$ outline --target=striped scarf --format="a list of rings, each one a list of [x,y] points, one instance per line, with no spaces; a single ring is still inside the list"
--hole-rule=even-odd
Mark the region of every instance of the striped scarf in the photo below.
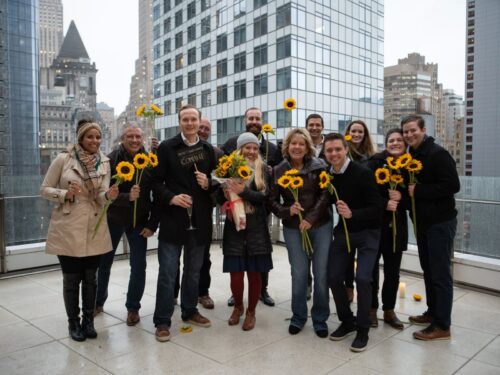
[[[94,154],[92,154],[83,149],[79,144],[76,144],[74,148],[77,160],[78,160],[83,168],[84,172],[84,176],[82,178],[88,190],[95,196],[100,184],[99,177],[97,171],[100,164],[100,156],[99,152]]]

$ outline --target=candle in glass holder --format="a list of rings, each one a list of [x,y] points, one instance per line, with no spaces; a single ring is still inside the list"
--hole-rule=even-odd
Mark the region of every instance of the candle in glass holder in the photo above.
[[[401,298],[405,298],[406,287],[406,283],[404,282],[400,282],[399,287],[399,297]]]

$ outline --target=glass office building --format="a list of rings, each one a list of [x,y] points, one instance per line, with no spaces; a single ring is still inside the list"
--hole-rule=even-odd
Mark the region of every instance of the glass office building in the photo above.
[[[156,119],[161,138],[168,138],[178,132],[176,113],[182,104],[193,103],[212,121],[212,142],[218,144],[244,130],[243,115],[246,109],[253,106],[261,108],[264,113],[264,120],[277,128],[277,138],[282,139],[290,127],[304,126],[306,117],[312,113],[319,113],[325,118],[325,131],[342,131],[352,119],[362,119],[366,122],[375,141],[380,144],[383,124],[383,28],[384,6],[382,1],[245,0],[237,1],[217,0],[154,0],[153,8],[154,102],[165,110],[166,116]],[[290,97],[297,99],[298,108],[290,113],[283,108],[284,100]]]

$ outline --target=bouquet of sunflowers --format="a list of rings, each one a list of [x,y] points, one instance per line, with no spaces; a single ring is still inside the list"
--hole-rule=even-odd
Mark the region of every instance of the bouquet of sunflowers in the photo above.
[[[223,156],[219,160],[218,165],[213,174],[213,179],[223,184],[227,179],[232,178],[240,179],[245,181],[251,178],[252,172],[245,158],[238,152],[235,151],[232,154]],[[246,215],[243,200],[236,194],[232,192],[229,192],[229,200],[224,203],[222,210],[229,218],[233,220],[237,231],[239,231],[246,228]]]

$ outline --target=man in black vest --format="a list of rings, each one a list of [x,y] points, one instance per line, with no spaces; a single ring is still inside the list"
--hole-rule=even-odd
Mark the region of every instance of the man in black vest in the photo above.
[[[261,156],[265,159],[267,149],[268,160],[265,160],[269,167],[273,167],[281,162],[283,158],[281,151],[272,143],[267,141],[263,135],[261,137],[262,123],[262,113],[260,109],[256,107],[246,109],[244,118],[246,129],[246,131],[255,134],[261,141],[259,149]],[[274,306],[275,303],[268,293],[267,288],[268,286],[269,274],[266,272],[261,274],[262,285],[260,301],[269,306]],[[226,141],[221,147],[222,151],[227,155],[228,155],[237,149],[237,142],[238,136],[234,136]],[[234,299],[231,297],[228,301],[228,306],[234,306]]]
[[[451,260],[453,253],[453,245],[457,224],[454,194],[460,191],[460,184],[454,160],[446,150],[435,143],[433,138],[426,135],[424,119],[420,116],[412,115],[403,119],[401,123],[404,138],[409,147],[409,151],[413,157],[421,162],[423,167],[417,176],[419,182],[408,186],[409,195],[415,199],[416,212],[417,242],[420,262],[423,273],[426,290],[427,311],[421,315],[409,317],[410,322],[415,324],[428,325],[425,329],[413,333],[414,338],[422,340],[441,340],[450,338],[451,315],[453,299],[453,280],[451,272]]]

